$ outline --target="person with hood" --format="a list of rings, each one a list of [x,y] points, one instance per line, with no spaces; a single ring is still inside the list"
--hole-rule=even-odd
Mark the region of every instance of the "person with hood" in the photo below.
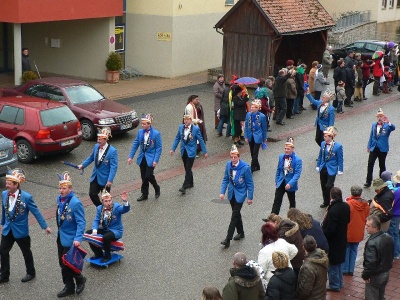
[[[270,280],[267,288],[265,300],[295,300],[296,284],[296,277],[295,273],[292,268],[289,267],[289,261],[288,257],[285,253],[278,251],[272,252],[272,259],[274,267],[276,268],[273,275]]]
[[[240,300],[264,300],[265,293],[260,276],[256,270],[252,267],[247,265],[247,259],[244,253],[238,252],[234,255],[233,266],[230,270],[231,277],[230,277],[228,282],[223,289],[222,300],[231,300],[235,299]]]
[[[362,187],[355,185],[351,187],[351,196],[346,199],[346,203],[350,206],[350,221],[347,228],[347,241],[345,261],[341,265],[343,275],[353,276],[357,254],[358,244],[363,240],[364,236],[364,230],[366,222],[366,219],[369,214],[370,209],[369,204],[367,200],[361,198],[362,191]]]
[[[320,98],[325,85],[329,85],[329,83],[324,76],[322,69],[323,68],[321,64],[319,64],[318,63],[317,68],[315,75],[314,87],[315,91],[315,95],[314,99],[319,100]]]
[[[299,229],[299,225],[295,223],[288,219],[284,219],[280,216],[275,214],[270,214],[267,219],[263,220],[273,222],[277,230],[278,237],[284,239],[290,244],[296,246],[297,250],[297,254],[292,258],[291,258],[290,262],[297,277],[305,255],[304,249],[302,245],[303,241],[303,237],[302,237]]]
[[[373,199],[371,203],[370,211],[370,215],[374,215],[378,217],[381,223],[380,226],[380,230],[384,232],[388,231],[391,219],[393,215],[393,207],[394,195],[392,191],[388,188],[387,183],[383,181],[384,180],[380,178],[378,178],[373,180],[371,189],[375,190],[376,194]]]
[[[306,255],[297,280],[297,285],[296,296],[298,300],[326,300],[326,289],[327,273],[329,262],[327,254],[317,246],[316,240],[312,236],[308,235],[303,239],[303,246],[306,252]]]

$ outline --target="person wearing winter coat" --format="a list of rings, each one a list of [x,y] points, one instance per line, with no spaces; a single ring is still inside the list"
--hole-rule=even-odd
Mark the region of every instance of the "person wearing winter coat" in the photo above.
[[[394,196],[393,192],[387,187],[387,183],[383,181],[384,180],[380,178],[378,178],[373,180],[372,184],[372,188],[376,194],[371,202],[370,215],[374,215],[378,217],[381,223],[380,226],[380,230],[384,232],[388,231],[391,219],[393,214],[392,213],[393,206]]]
[[[286,117],[288,119],[293,119],[293,113],[294,101],[297,97],[297,88],[295,80],[296,73],[293,72],[291,76],[287,79],[286,83],[287,85],[287,89],[286,100],[287,104]]]
[[[305,260],[300,270],[297,282],[296,296],[298,300],[326,300],[326,289],[327,273],[329,262],[327,254],[319,248],[317,248],[317,244],[315,240],[312,236],[308,235],[303,239],[303,246],[306,252]]]
[[[343,107],[344,101],[346,97],[345,90],[345,84],[343,81],[339,81],[337,86],[336,89],[336,96],[338,103],[336,109],[338,113],[342,114],[343,112]]]
[[[289,267],[289,260],[287,255],[283,252],[275,251],[272,255],[273,264],[276,269],[273,273],[274,273],[270,280],[267,288],[265,300],[295,300],[296,284],[296,276],[292,268]]]
[[[231,131],[230,112],[229,101],[229,97],[232,92],[231,90],[231,86],[228,86],[224,88],[224,89],[220,103],[220,107],[219,120],[218,127],[217,125],[218,136],[222,136],[222,132],[224,124],[227,123],[226,136],[227,137],[231,136]]]
[[[315,97],[315,85],[314,87],[315,79],[315,74],[317,70],[317,65],[320,63],[317,61],[313,61],[309,73],[308,83],[309,87],[309,91],[313,97],[314,99]]]
[[[367,200],[361,198],[362,191],[362,187],[355,185],[351,187],[351,196],[346,199],[346,203],[350,206],[350,221],[347,227],[347,241],[345,261],[341,265],[343,275],[353,276],[357,254],[358,244],[363,240],[364,236],[364,230],[366,222],[366,219],[369,214],[370,210],[369,204]]]
[[[214,102],[215,122],[215,129],[217,129],[219,123],[219,119],[218,118],[217,113],[220,108],[220,104],[222,99],[223,92],[225,87],[225,79],[223,75],[222,74],[218,74],[217,76],[217,80],[214,85],[213,88],[214,98]]]
[[[315,79],[314,83],[315,95],[314,99],[319,100],[320,98],[325,85],[329,85],[329,83],[324,76],[323,72],[322,71],[322,65],[320,64],[317,65],[317,70],[315,74]]]
[[[255,268],[246,265],[247,263],[247,259],[244,253],[238,251],[234,256],[233,265],[234,267],[230,269],[231,276],[223,289],[223,293],[222,296],[223,300],[263,300],[265,296],[265,292],[261,280],[260,276]]]

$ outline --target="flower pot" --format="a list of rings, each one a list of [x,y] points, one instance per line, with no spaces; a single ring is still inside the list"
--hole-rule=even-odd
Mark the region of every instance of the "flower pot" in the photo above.
[[[118,71],[110,71],[106,70],[106,82],[109,83],[117,83],[119,82],[119,78],[120,72]]]

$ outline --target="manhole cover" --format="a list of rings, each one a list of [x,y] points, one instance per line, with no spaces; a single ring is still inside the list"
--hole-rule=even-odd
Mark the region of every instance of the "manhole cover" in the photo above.
[[[230,203],[228,199],[226,197],[222,202],[219,198],[217,199],[212,199],[211,202],[219,204],[228,204]]]

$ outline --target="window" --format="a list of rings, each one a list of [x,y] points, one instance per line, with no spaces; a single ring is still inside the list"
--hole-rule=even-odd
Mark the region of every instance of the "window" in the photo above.
[[[47,87],[48,99],[56,101],[65,101],[65,98],[63,94],[59,88],[53,86],[49,86]]]
[[[77,85],[79,86],[66,87],[65,92],[73,104],[96,102],[104,99],[104,96],[99,92],[95,89],[89,85]]]
[[[225,0],[225,5],[234,5],[234,0]]]
[[[394,0],[389,0],[389,8],[393,8],[394,6]]]
[[[397,0],[397,6],[399,9],[400,5],[400,0]]]
[[[5,105],[1,111],[0,114],[0,122],[4,122],[6,123],[20,125],[24,124],[24,110],[17,107]]]
[[[38,84],[39,85],[34,85],[29,88],[25,91],[25,94],[28,95],[41,98],[48,99],[49,99],[47,93],[47,89],[46,85]]]
[[[382,9],[386,9],[387,5],[387,0],[382,0]]]
[[[75,116],[70,109],[66,106],[61,106],[59,107],[40,111],[40,114],[43,126],[47,127],[69,122],[77,120]]]

